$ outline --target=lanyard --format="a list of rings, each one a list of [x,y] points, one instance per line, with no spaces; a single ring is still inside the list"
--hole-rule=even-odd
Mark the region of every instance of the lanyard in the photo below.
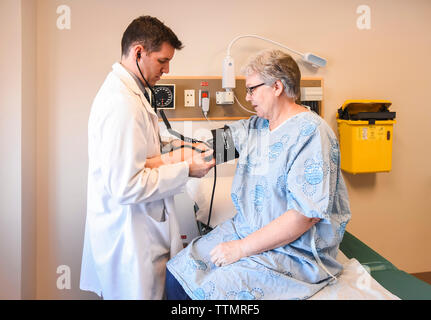
[[[317,252],[316,248],[315,239],[316,227],[317,226],[313,225],[311,231],[311,247],[313,255],[320,267],[331,277],[332,277],[332,280],[330,280],[330,284],[336,283],[337,281],[337,277],[335,276],[330,272],[328,270],[324,265],[321,260]]]

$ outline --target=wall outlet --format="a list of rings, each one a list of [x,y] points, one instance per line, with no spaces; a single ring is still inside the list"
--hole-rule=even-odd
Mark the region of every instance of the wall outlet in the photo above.
[[[195,107],[195,90],[184,90],[184,106],[187,107]]]

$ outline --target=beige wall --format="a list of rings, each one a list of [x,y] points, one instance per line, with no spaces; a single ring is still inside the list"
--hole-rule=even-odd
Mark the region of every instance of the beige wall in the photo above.
[[[0,5],[0,38],[2,42],[0,57],[0,147],[2,153],[0,160],[0,177],[3,182],[0,195],[0,299],[31,299],[36,297],[36,179],[36,162],[35,158],[36,130],[36,58],[36,2],[32,0],[1,0]]]
[[[92,100],[113,63],[119,59],[121,35],[128,23],[138,15],[147,14],[157,16],[173,29],[185,44],[185,48],[176,54],[171,67],[171,75],[221,75],[221,65],[228,43],[239,34],[252,33],[271,38],[302,52],[311,51],[328,59],[327,67],[316,72],[305,65],[300,65],[304,76],[316,76],[324,78],[325,119],[336,129],[335,114],[338,107],[347,99],[387,99],[393,101],[393,110],[397,112],[397,123],[394,128],[393,169],[390,173],[368,174],[356,176],[345,174],[351,202],[352,219],[347,229],[406,272],[431,271],[431,212],[428,197],[431,187],[431,172],[429,165],[431,139],[428,131],[431,120],[431,110],[427,102],[431,70],[428,60],[431,55],[431,2],[427,0],[406,1],[402,0],[357,1],[277,0],[272,2],[243,0],[233,1],[224,0],[209,2],[196,1],[84,0],[38,0],[37,5],[37,220],[37,298],[91,298],[95,296],[79,291],[79,279],[86,206],[87,144],[87,121]],[[238,68],[250,53],[268,47],[267,43],[254,39],[244,39],[236,43],[231,50]],[[365,3],[371,7],[371,30],[358,30],[356,26],[356,7]],[[62,4],[70,5],[72,15],[71,30],[58,30],[56,8]],[[67,265],[71,268],[72,290],[57,290],[56,285],[58,265]],[[13,125],[4,130],[2,121],[2,131],[13,132]],[[224,16],[215,13],[221,8]],[[9,28],[15,24],[9,21]]]
[[[2,153],[0,160],[0,177],[4,182],[0,194],[0,270],[0,299],[19,299],[21,293],[20,289],[21,281],[21,229],[21,170],[20,166],[21,162],[21,74],[16,71],[21,69],[21,21],[15,18],[20,17],[20,2],[12,0],[0,2],[0,37],[3,43],[8,43],[8,51],[3,45],[0,54],[0,109],[0,149]],[[17,53],[11,55],[7,52]]]
[[[22,254],[21,260],[22,270],[21,295],[23,299],[34,299],[36,296],[36,205],[36,1],[32,0],[21,0],[22,42],[22,71],[21,75],[22,79],[22,126],[21,131],[22,137],[21,156],[21,168],[22,174],[21,178],[22,210],[21,234],[22,240],[21,248]]]

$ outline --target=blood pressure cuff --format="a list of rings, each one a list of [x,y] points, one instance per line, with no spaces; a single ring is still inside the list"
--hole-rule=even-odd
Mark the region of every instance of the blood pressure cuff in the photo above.
[[[222,163],[238,158],[239,154],[236,149],[234,143],[231,130],[226,124],[223,128],[216,129],[211,131],[213,137],[212,141],[214,153],[213,155],[216,161],[216,165]]]

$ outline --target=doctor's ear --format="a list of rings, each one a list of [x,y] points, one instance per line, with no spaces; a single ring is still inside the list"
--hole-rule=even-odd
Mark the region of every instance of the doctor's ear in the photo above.
[[[144,49],[142,45],[137,45],[133,47],[132,51],[134,55],[136,58],[137,59],[141,59],[142,55],[145,54],[145,53]]]

